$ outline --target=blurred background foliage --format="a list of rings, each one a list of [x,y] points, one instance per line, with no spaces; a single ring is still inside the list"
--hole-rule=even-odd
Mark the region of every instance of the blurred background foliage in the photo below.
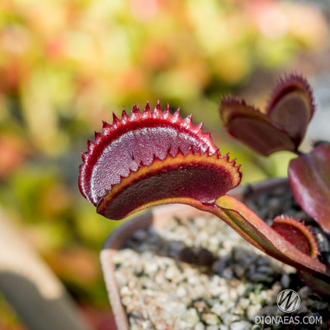
[[[129,111],[136,102],[142,109],[148,100],[153,107],[159,99],[163,108],[168,101],[173,111],[180,105],[183,117],[192,112],[195,124],[203,120],[205,130],[211,131],[222,153],[230,152],[243,165],[244,182],[251,182],[271,176],[285,175],[287,163],[291,156],[285,153],[273,156],[266,160],[251,153],[248,149],[232,140],[224,132],[217,111],[221,95],[231,93],[246,97],[251,102],[263,106],[267,100],[267,92],[281,72],[292,69],[309,76],[322,69],[322,59],[327,58],[329,46],[329,27],[325,16],[317,5],[308,2],[229,0],[70,0],[1,0],[0,8],[0,202],[15,222],[21,226],[26,237],[39,252],[77,300],[88,319],[99,329],[108,321],[109,309],[98,257],[105,238],[118,223],[106,220],[95,214],[95,209],[80,196],[77,187],[78,167],[80,163],[80,152],[86,150],[86,140],[93,138],[93,132],[101,130],[101,120],[112,121],[111,111],[120,115],[123,104]],[[14,313],[0,296],[0,328],[11,329],[15,326],[20,327]]]

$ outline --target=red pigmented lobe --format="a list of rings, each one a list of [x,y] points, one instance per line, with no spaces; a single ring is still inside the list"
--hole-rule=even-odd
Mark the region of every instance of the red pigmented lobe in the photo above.
[[[242,100],[235,97],[224,97],[221,102],[220,113],[223,123],[227,128],[230,135],[240,140],[262,155],[267,156],[275,152],[284,150],[297,153],[298,148],[305,134],[307,126],[313,115],[315,110],[313,95],[310,87],[307,81],[303,77],[293,74],[282,78],[278,83],[272,94],[266,113],[261,112],[260,110]]]
[[[113,185],[120,183],[122,177],[128,177],[131,171],[137,171],[140,165],[150,165],[155,157],[162,160],[169,154],[174,158],[180,150],[185,156],[191,150],[195,153],[202,153],[207,152],[211,155],[219,151],[213,143],[209,134],[202,132],[202,125],[193,126],[190,116],[184,119],[180,117],[179,111],[172,115],[168,107],[162,112],[159,103],[152,113],[148,104],[142,114],[135,105],[131,114],[127,116],[124,109],[121,120],[114,116],[113,124],[104,123],[102,133],[96,133],[96,141],[88,143],[88,151],[82,155],[83,163],[80,168],[79,187],[82,195],[95,205],[110,190]]]
[[[305,224],[287,216],[280,216],[275,218],[273,223],[271,227],[273,229],[287,240],[300,251],[311,257],[316,258],[318,254],[318,248],[316,240],[313,234]]]

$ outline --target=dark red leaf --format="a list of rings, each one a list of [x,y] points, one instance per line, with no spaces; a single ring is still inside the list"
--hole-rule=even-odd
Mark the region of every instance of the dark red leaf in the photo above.
[[[267,156],[275,152],[285,150],[295,152],[296,148],[295,145],[288,134],[277,124],[252,106],[247,104],[242,100],[235,98],[224,98],[221,102],[220,113],[224,124],[227,128],[229,133],[234,137],[242,141],[261,154]]]
[[[302,155],[290,162],[289,169],[289,180],[293,194],[297,202],[305,212],[315,219],[322,228],[330,235],[330,173],[329,169],[330,159],[330,144],[317,147],[311,153]]]
[[[209,156],[207,152],[202,155],[190,152],[186,156],[179,152],[175,157],[168,155],[165,159],[161,160],[157,158],[148,166],[143,165],[135,172],[131,172],[129,176],[122,179],[120,183],[111,187],[110,192],[103,197],[98,204],[97,208],[97,212],[110,219],[117,220],[122,219],[139,210],[155,205],[173,203],[181,203],[193,205],[195,201],[204,202],[214,200],[239,184],[241,177],[239,170],[239,166],[235,166],[235,161],[230,162],[227,155],[222,157],[217,153]]]
[[[330,281],[330,268],[299,250],[286,239],[269,226],[253,212],[243,204],[232,197],[227,195],[224,195],[217,200],[216,203],[217,208],[205,205],[204,210],[215,214],[222,219],[252,244],[269,255],[296,268],[311,274],[324,281]]]
[[[267,111],[267,115],[281,126],[285,130],[286,130],[295,143],[296,147],[298,147],[304,137],[307,126],[313,116],[315,108],[311,89],[306,79],[298,75],[293,74],[280,80],[272,95]]]

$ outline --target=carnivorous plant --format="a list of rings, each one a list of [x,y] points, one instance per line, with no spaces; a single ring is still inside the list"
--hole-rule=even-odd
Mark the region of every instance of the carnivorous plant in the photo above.
[[[226,193],[240,184],[242,174],[235,160],[230,160],[228,154],[222,155],[212,141],[210,134],[202,132],[202,124],[193,126],[191,115],[182,120],[179,109],[172,115],[168,105],[163,112],[158,101],[156,108],[151,112],[148,102],[142,113],[135,104],[130,115],[123,110],[121,120],[113,114],[113,124],[103,123],[102,133],[95,133],[95,141],[88,141],[88,151],[82,154],[83,163],[80,167],[79,186],[82,195],[95,206],[98,213],[112,220],[120,220],[140,210],[161,204],[178,203],[188,204],[198,209],[215,214],[229,225],[254,246],[271,256],[296,268],[302,278],[308,285],[321,294],[330,295],[330,267],[318,260],[318,249],[316,240],[310,230],[302,223],[284,215],[276,218],[270,227],[244,204]],[[256,151],[266,156],[276,151],[287,150],[296,153],[298,157],[291,161],[289,168],[289,178],[294,196],[304,211],[312,216],[326,232],[330,234],[330,172],[329,168],[330,152],[330,144],[317,147],[307,154],[303,154],[298,149],[315,109],[312,92],[306,80],[297,75],[291,75],[281,80],[272,95],[266,113],[262,113],[244,101],[234,97],[222,98],[220,111],[223,122],[232,136],[243,141]]]

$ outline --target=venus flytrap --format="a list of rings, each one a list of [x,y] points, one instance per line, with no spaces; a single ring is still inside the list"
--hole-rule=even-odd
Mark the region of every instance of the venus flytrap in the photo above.
[[[291,151],[299,156],[290,162],[288,173],[290,183],[295,199],[304,211],[316,220],[325,232],[330,233],[330,172],[329,168],[330,154],[330,143],[326,143],[314,148],[311,152],[304,154],[298,149],[304,137],[308,124],[312,118],[315,110],[313,95],[307,81],[299,75],[292,75],[280,80],[271,97],[265,113],[261,113],[258,109],[237,98],[222,98],[220,113],[225,125],[232,136],[242,141],[261,154],[267,156],[277,151]]]
[[[172,115],[168,106],[162,111],[159,102],[152,112],[148,103],[142,113],[135,105],[129,117],[124,109],[120,120],[114,115],[112,126],[104,121],[102,132],[95,134],[95,141],[88,141],[88,151],[82,154],[83,163],[80,167],[79,186],[82,196],[95,205],[98,213],[110,219],[119,220],[145,208],[162,204],[183,203],[214,214],[223,220],[254,246],[274,257],[296,268],[307,283],[317,291],[330,296],[330,269],[317,259],[318,250],[314,236],[302,223],[284,216],[276,218],[272,227],[268,225],[241,202],[228,195],[228,191],[239,185],[242,175],[234,160],[230,160],[228,154],[223,156],[212,141],[210,134],[202,132],[202,124],[194,127],[190,116],[184,119],[180,117],[179,109]],[[223,99],[221,109],[222,118],[230,133],[266,156],[278,150],[287,150],[300,154],[298,148],[314,110],[311,91],[306,81],[298,76],[291,76],[279,85],[273,95],[267,115],[262,114],[244,102],[234,98]],[[289,167],[295,174],[300,186],[304,185],[300,167],[306,169],[311,162],[309,158]],[[291,125],[291,119],[295,116],[292,107],[296,107],[300,117],[298,125]],[[278,118],[288,118],[279,123]],[[311,156],[313,161],[317,162],[315,157]],[[320,225],[326,221],[321,220]]]
[[[316,220],[325,232],[330,233],[330,172],[329,168],[330,154],[330,143],[324,143],[305,154],[298,149],[304,137],[308,124],[312,118],[315,110],[313,95],[307,81],[299,75],[291,75],[279,81],[272,95],[265,113],[261,113],[258,109],[237,98],[223,98],[220,110],[221,117],[230,134],[234,137],[242,141],[261,154],[267,156],[277,151],[291,151],[299,156],[290,162],[288,173],[290,183],[295,199],[304,211]]]
[[[232,97],[226,97],[221,100],[220,114],[224,124],[227,128],[230,135],[240,140],[262,155],[267,156],[277,151],[290,151],[299,156],[290,162],[288,172],[289,182],[295,199],[302,209],[315,220],[326,233],[330,235],[330,143],[325,142],[315,147],[308,153],[300,152],[299,147],[305,135],[307,127],[315,112],[315,106],[312,91],[307,81],[301,76],[293,74],[280,79],[270,98],[264,113],[251,105],[246,104],[245,100]],[[276,220],[289,227],[298,225],[311,245],[314,238],[296,221],[285,216],[282,220],[276,218],[272,227],[298,247],[299,243],[297,230],[286,230],[282,232],[276,224]],[[326,284],[320,284],[323,293],[330,295],[330,286]],[[308,275],[301,273],[301,277],[305,278],[306,283],[318,290],[318,288],[307,279]],[[317,253],[308,252],[316,259]]]

